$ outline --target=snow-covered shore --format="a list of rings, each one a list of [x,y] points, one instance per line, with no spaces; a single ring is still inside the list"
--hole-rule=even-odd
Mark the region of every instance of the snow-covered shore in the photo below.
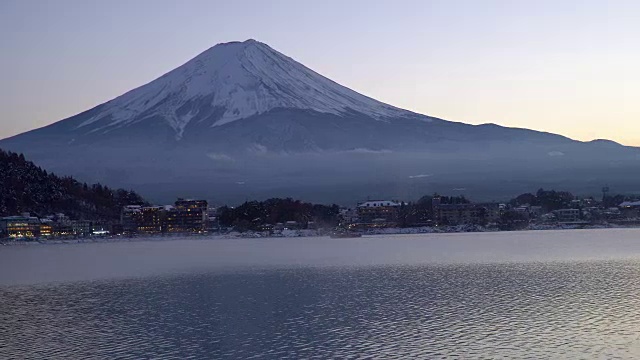
[[[153,241],[200,240],[208,240],[242,238],[250,238],[315,237],[328,236],[330,232],[325,229],[316,230],[308,229],[284,230],[276,233],[250,231],[242,232],[232,231],[227,233],[165,235],[126,236],[88,237],[84,238],[62,239],[56,238],[52,239],[27,241],[1,239],[0,244],[22,246],[39,245],[99,243],[126,242]],[[369,229],[361,233],[365,235],[372,236],[378,235],[419,234],[454,233],[469,232],[505,232],[501,229],[489,228],[478,225],[460,225],[456,226],[423,227],[403,228],[389,228]],[[562,230],[585,229],[628,228],[637,226],[623,226],[612,224],[592,225],[536,224],[532,224],[518,231]]]

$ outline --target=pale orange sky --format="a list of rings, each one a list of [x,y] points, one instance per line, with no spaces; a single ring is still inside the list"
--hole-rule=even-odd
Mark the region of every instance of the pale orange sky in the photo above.
[[[640,21],[640,1],[499,1],[452,0],[448,1],[401,0],[397,1],[257,1],[153,0],[96,2],[61,0],[53,2],[8,0],[0,3],[0,138],[43,126],[88,109],[147,82],[176,67],[217,43],[255,38],[341,84],[392,105],[450,120],[476,124],[489,122],[557,133],[581,140],[605,138],[640,147]]]

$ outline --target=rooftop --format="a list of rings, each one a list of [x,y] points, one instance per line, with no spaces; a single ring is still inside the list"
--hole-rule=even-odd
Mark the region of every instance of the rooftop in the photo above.
[[[625,201],[618,206],[621,207],[640,207],[640,201],[628,202],[630,201]]]
[[[401,203],[393,201],[383,200],[372,200],[374,201],[369,201],[359,204],[358,207],[385,207],[389,206],[394,207],[401,206]]]

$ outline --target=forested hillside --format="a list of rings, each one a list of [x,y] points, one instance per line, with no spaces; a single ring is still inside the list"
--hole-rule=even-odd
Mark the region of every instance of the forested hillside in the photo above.
[[[119,216],[121,207],[128,204],[145,204],[144,198],[134,192],[121,189],[114,190],[100,184],[89,185],[85,183],[81,183],[70,177],[59,177],[42,169],[31,162],[26,160],[23,155],[0,150],[0,216],[16,215],[25,212],[30,212],[34,215],[43,216],[55,213],[63,213],[73,219],[96,220],[116,220]]]

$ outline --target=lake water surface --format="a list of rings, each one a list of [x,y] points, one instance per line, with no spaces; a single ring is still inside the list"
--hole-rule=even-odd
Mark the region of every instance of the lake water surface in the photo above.
[[[358,239],[305,238],[276,239],[196,239],[65,245],[6,246],[0,248],[0,358],[192,359],[371,358],[532,358],[640,358],[640,230],[609,230],[442,234],[362,237]]]

